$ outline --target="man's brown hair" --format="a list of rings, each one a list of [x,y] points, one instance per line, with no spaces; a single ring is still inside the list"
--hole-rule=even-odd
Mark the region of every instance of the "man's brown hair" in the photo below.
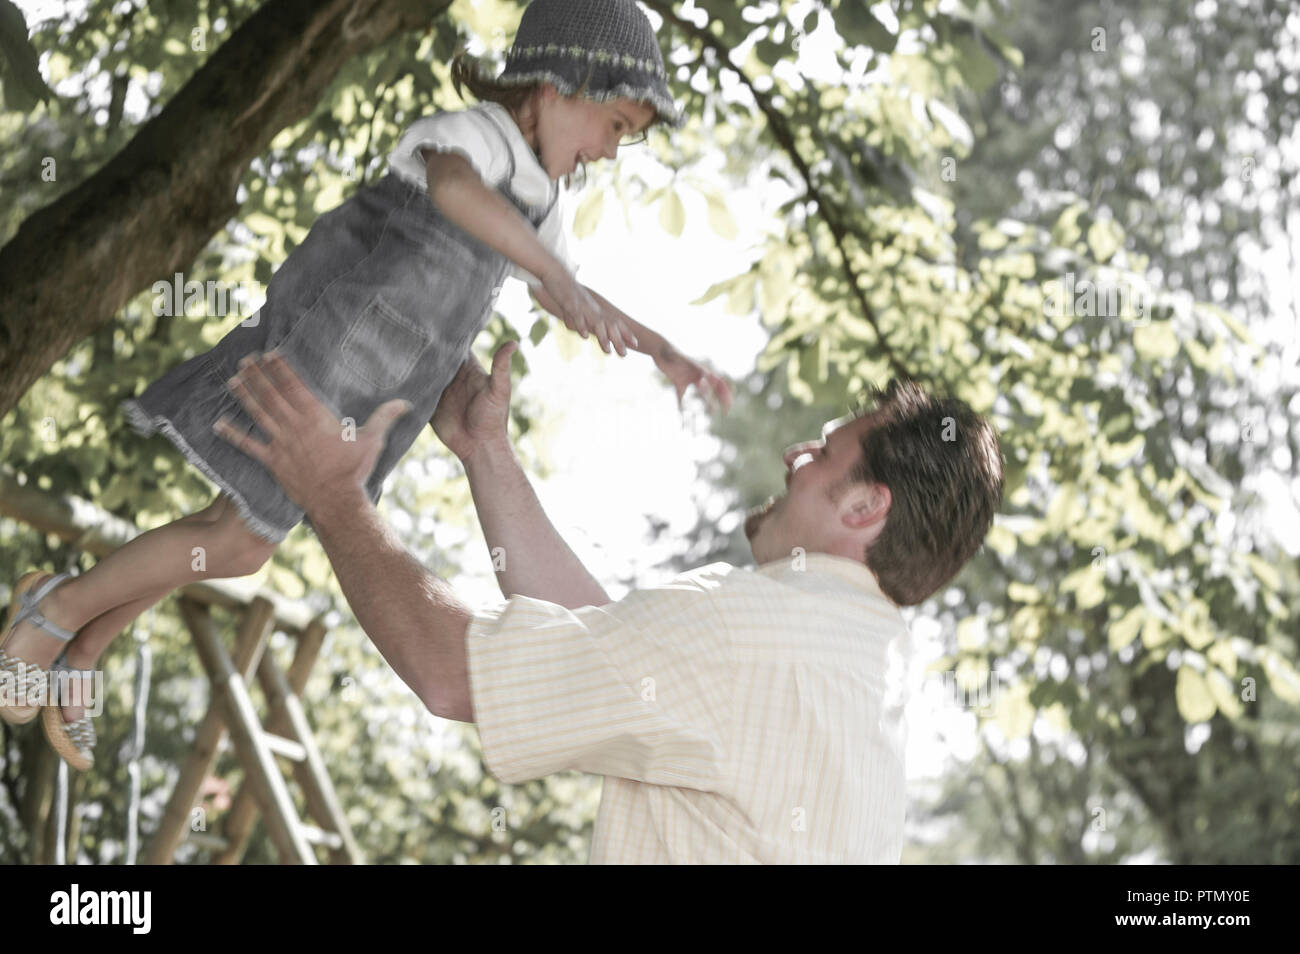
[[[855,482],[875,482],[890,488],[891,504],[883,531],[866,553],[865,562],[876,576],[884,593],[899,606],[917,605],[944,587],[979,549],[999,507],[1003,488],[1003,458],[996,429],[962,400],[946,394],[932,395],[914,380],[894,378],[884,389],[869,387],[862,409],[874,422],[861,441],[863,456],[850,478]]]

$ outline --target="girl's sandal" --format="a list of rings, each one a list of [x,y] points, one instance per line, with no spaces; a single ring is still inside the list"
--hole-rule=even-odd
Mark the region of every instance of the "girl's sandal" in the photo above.
[[[94,766],[93,750],[97,740],[91,716],[85,715],[70,723],[63,719],[61,706],[63,702],[54,696],[54,685],[67,686],[70,680],[51,678],[51,699],[42,712],[42,722],[46,737],[54,751],[75,770],[83,772]],[[51,674],[59,672],[82,676],[92,676],[95,670],[80,670],[69,667],[62,653],[50,667]],[[83,692],[74,700],[83,705],[89,701]]]
[[[15,585],[7,619],[4,639],[0,643],[0,689],[0,719],[11,724],[25,724],[34,718],[45,703],[48,680],[46,671],[41,667],[9,654],[4,649],[19,623],[27,621],[66,642],[76,635],[51,622],[38,612],[39,603],[50,592],[73,575],[69,573],[54,575],[38,585],[45,572],[35,571],[23,576]],[[34,703],[24,701],[35,699]]]

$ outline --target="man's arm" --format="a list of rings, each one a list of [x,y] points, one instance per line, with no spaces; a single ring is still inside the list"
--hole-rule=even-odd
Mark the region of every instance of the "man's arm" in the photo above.
[[[515,343],[507,342],[495,354],[490,378],[470,355],[445,390],[431,422],[439,438],[463,461],[479,518],[504,596],[523,595],[556,603],[570,609],[588,605],[604,606],[610,599],[566,543],[546,515],[509,442],[506,428],[510,396],[509,366]]]
[[[611,600],[550,522],[509,444],[503,441],[482,445],[465,465],[471,491],[503,595],[507,598],[518,594],[546,600],[571,609],[588,605],[603,606]]]
[[[414,691],[430,711],[441,718],[474,723],[465,640],[473,614],[446,582],[429,571],[409,554],[360,487],[350,492],[324,496],[307,512],[357,621],[399,677]]]
[[[451,587],[412,558],[379,516],[363,487],[378,458],[393,421],[409,410],[409,403],[393,400],[379,407],[352,440],[343,440],[338,421],[277,353],[255,360],[246,359],[230,386],[244,407],[270,440],[268,444],[233,428],[222,418],[213,430],[271,471],[289,496],[307,512],[357,620],[398,675],[436,716],[473,722],[465,641],[472,614]]]

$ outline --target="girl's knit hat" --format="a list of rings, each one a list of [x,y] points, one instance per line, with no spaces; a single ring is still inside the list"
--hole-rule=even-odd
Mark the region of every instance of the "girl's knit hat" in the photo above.
[[[496,82],[514,86],[549,82],[564,96],[579,95],[600,103],[620,98],[651,103],[662,122],[677,128],[684,120],[669,94],[663,59],[649,20],[633,0],[532,0],[523,14],[504,69]]]

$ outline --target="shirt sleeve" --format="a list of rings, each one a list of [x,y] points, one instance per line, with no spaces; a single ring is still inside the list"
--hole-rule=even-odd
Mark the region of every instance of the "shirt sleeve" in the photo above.
[[[729,635],[707,589],[681,577],[666,586],[635,591],[617,603],[573,609],[518,595],[499,607],[475,614],[467,634],[467,652],[475,717],[488,769],[501,781],[513,784],[569,769],[654,784],[720,791],[730,774],[728,742],[732,701],[733,669]]]
[[[486,183],[494,185],[505,176],[509,168],[500,134],[488,117],[475,109],[440,113],[416,120],[403,134],[389,157],[389,168],[402,179],[422,188],[427,188],[427,165],[419,150],[428,148],[443,152],[454,152],[463,156]]]
[[[564,264],[571,274],[575,274],[578,268],[570,253],[563,225],[564,218],[562,201],[557,200],[549,215],[544,219],[537,231],[540,241],[549,250]],[[514,264],[510,274],[532,286],[540,285],[542,281],[521,266]]]

